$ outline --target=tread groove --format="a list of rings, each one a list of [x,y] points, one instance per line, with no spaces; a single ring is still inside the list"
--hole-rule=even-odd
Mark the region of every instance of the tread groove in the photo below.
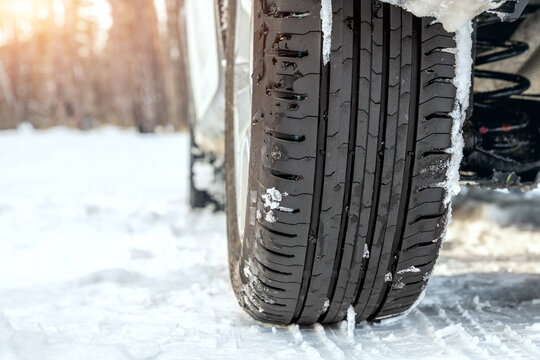
[[[324,65],[321,56],[320,63],[321,74],[320,83],[320,94],[319,113],[317,135],[317,147],[316,168],[314,185],[310,227],[308,234],[305,262],[305,268],[303,272],[298,300],[293,315],[292,322],[297,323],[302,314],[310,285],[311,274],[312,274],[317,243],[317,239],[319,228],[319,223],[323,194],[326,145],[327,127],[328,109],[330,81],[330,64]]]
[[[327,294],[330,304],[333,302],[336,289],[339,271],[342,265],[343,258],[343,254],[345,250],[345,238],[347,233],[348,217],[351,202],[353,179],[354,181],[354,163],[356,154],[356,150],[358,118],[358,101],[360,81],[359,77],[360,69],[360,27],[357,21],[353,24],[353,54],[352,77],[352,85],[350,107],[350,116],[347,161],[345,179],[346,179],[343,204],[341,214],[340,228],[337,241],[336,253],[332,275]],[[360,20],[360,4],[355,1],[353,7],[354,17]],[[319,321],[323,321],[329,308],[320,316]]]
[[[290,234],[279,231],[272,229],[261,222],[259,222],[259,225],[266,230],[271,233],[276,235],[281,236],[288,238],[295,238],[298,236],[295,234]]]
[[[390,31],[388,26],[384,26],[384,35],[385,39],[383,49],[383,70],[381,76],[381,101],[379,117],[378,144],[374,185],[368,232],[367,241],[369,252],[373,253],[373,246],[375,238],[375,230],[380,198],[382,183],[381,179],[383,170],[384,160],[385,154],[384,150],[386,137],[387,113],[387,106],[389,91],[388,86],[383,86],[389,84],[389,76],[390,59],[389,55],[390,51]],[[353,306],[356,308],[365,283],[365,275],[361,281]],[[389,11],[390,5],[385,3],[383,6],[383,23],[386,24],[389,20]],[[357,318],[363,316],[363,311],[366,304],[364,306],[361,312],[357,312]],[[365,262],[367,267],[370,266],[371,255]]]

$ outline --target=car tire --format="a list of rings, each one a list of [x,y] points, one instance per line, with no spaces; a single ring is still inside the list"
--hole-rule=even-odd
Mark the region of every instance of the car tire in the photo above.
[[[456,105],[455,69],[454,36],[430,18],[418,18],[398,7],[376,1],[333,0],[330,61],[326,64],[323,58],[324,37],[321,18],[321,2],[310,0],[254,0],[254,20],[252,116],[248,188],[244,234],[240,236],[236,198],[234,133],[234,40],[236,4],[231,0],[228,11],[226,143],[227,213],[230,270],[233,287],[241,306],[256,319],[269,323],[290,324],[334,323],[343,320],[353,309],[357,321],[384,319],[407,312],[420,297],[436,262],[449,219],[448,191],[444,186],[451,158],[453,120],[450,114]]]

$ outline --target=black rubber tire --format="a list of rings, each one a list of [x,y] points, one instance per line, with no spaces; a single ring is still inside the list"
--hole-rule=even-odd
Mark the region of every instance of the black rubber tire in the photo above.
[[[397,7],[375,1],[333,0],[333,25],[330,63],[325,66],[322,59],[321,3],[313,0],[255,0],[255,29],[253,91],[253,114],[249,190],[244,241],[238,237],[234,181],[233,112],[233,41],[227,43],[227,180],[229,257],[232,282],[240,304],[257,320],[274,323],[330,323],[344,320],[351,305],[355,309],[357,321],[381,319],[405,313],[420,296],[436,261],[448,220],[449,207],[443,185],[449,165],[453,121],[450,114],[455,105],[456,89],[452,83],[455,73],[455,54],[444,49],[456,47],[454,37],[431,19],[417,18]],[[269,189],[279,191],[272,206],[264,202]],[[235,3],[231,1],[229,29],[234,29]]]

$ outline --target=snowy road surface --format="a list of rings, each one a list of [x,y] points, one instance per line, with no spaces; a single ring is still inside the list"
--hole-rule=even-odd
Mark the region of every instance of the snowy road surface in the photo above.
[[[44,132],[2,132],[0,138],[0,359],[69,359],[293,359],[312,358],[335,359],[540,359],[540,196],[533,192],[524,199],[501,194],[495,204],[485,204],[474,193],[467,202],[461,201],[435,277],[431,281],[424,302],[405,319],[386,324],[357,326],[352,337],[347,335],[346,324],[324,327],[271,327],[253,321],[237,305],[228,283],[224,215],[207,212],[191,213],[187,205],[188,138],[182,135],[140,136],[131,132],[108,129],[87,133],[56,129]]]

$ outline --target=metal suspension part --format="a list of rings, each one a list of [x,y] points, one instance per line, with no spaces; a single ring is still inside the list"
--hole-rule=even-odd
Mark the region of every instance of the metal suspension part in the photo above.
[[[494,71],[475,69],[474,74],[476,78],[499,80],[512,84],[512,85],[494,90],[474,93],[474,103],[475,113],[480,112],[482,119],[490,119],[477,129],[479,134],[484,136],[484,142],[492,143],[493,148],[510,148],[511,144],[503,142],[510,137],[506,137],[503,139],[498,136],[502,133],[510,134],[513,132],[525,129],[530,123],[529,116],[518,107],[510,109],[506,106],[501,106],[506,103],[502,100],[510,99],[513,96],[517,96],[522,94],[528,90],[530,86],[530,82],[526,77],[516,74]],[[476,47],[477,53],[476,62],[476,66],[484,65],[516,57],[528,51],[529,47],[527,43],[509,40],[502,42],[496,42],[488,40],[477,40]],[[502,141],[503,143],[496,143]]]
[[[528,90],[531,84],[529,80],[525,77],[520,75],[508,73],[484,70],[475,69],[474,76],[478,78],[483,78],[507,81],[516,85],[492,91],[484,92],[479,92],[474,94],[474,102],[475,106],[489,106],[492,101],[498,99],[508,98],[514,95],[519,95]],[[527,43],[509,40],[504,42],[498,43],[492,41],[478,40],[476,46],[479,54],[476,58],[476,66],[484,65],[518,56],[529,50],[529,46]],[[498,51],[489,52],[494,49],[499,49]]]
[[[499,88],[474,93],[474,109],[472,118],[467,122],[464,132],[466,143],[464,160],[461,168],[462,182],[495,187],[523,187],[537,182],[540,178],[540,102],[534,96],[524,95],[531,85],[529,79],[521,75],[505,72],[480,69],[475,69],[474,74],[475,78],[497,80],[508,84]],[[528,43],[509,40],[512,32],[505,27],[516,26],[495,22],[493,17],[485,17],[478,20],[478,37],[476,43],[476,66],[486,65],[516,57],[526,52],[529,48]],[[495,38],[494,34],[507,34],[507,39]]]

